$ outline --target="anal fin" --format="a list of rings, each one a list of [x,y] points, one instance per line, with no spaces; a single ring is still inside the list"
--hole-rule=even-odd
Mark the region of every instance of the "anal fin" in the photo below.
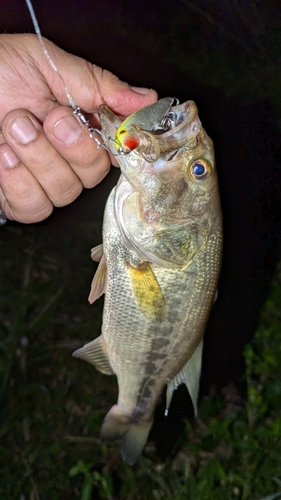
[[[166,406],[165,415],[169,415],[168,414],[169,407],[172,399],[173,393],[177,388],[180,384],[185,384],[187,388],[191,398],[193,404],[194,412],[195,416],[197,416],[197,400],[198,396],[201,371],[202,358],[203,340],[201,340],[195,351],[181,370],[172,380],[170,380],[167,386],[166,397]]]
[[[102,335],[94,340],[86,344],[81,348],[75,351],[72,356],[82,359],[92,364],[102,373],[108,375],[113,375],[114,373],[110,364],[106,350],[106,347],[104,343],[103,337]]]

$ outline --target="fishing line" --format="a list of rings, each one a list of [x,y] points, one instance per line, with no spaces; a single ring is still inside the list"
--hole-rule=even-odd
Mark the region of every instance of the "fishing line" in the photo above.
[[[96,142],[98,148],[102,147],[109,153],[114,156],[117,156],[126,154],[128,153],[122,152],[114,153],[101,142],[93,134],[94,131],[102,137],[101,131],[91,126],[89,121],[82,112],[80,107],[76,105],[61,74],[58,69],[47,49],[42,36],[38,21],[36,17],[34,9],[31,0],[25,0],[27,6],[31,17],[35,32],[38,38],[43,52],[48,62],[52,68],[58,75],[62,82],[66,96],[71,107],[73,111],[73,114],[77,116],[83,125],[85,125],[88,129],[89,136]],[[108,137],[105,142],[113,141],[115,144],[119,145],[114,138]]]
[[[74,102],[74,101],[69,92],[65,82],[56,65],[50,55],[45,45],[37,19],[31,2],[30,0],[25,0],[27,6],[31,17],[35,32],[38,38],[44,54],[49,63],[53,70],[57,73],[63,84],[65,93],[67,97],[69,103],[73,110],[74,111],[77,107]]]

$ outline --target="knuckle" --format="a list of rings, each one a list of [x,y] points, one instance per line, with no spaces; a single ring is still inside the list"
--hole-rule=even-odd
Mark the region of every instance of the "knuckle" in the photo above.
[[[75,166],[73,166],[85,188],[91,188],[97,185],[106,175],[109,172],[111,164],[109,156],[105,151],[98,150],[98,152],[93,159],[92,156],[84,158],[84,161]]]
[[[60,195],[58,193],[53,201],[54,206],[58,207],[62,207],[67,205],[74,201],[81,193],[83,189],[83,184],[79,181],[76,182],[72,184],[67,188],[64,187]]]

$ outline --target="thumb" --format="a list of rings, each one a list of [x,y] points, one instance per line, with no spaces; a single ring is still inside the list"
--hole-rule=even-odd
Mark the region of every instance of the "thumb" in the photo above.
[[[68,90],[76,105],[82,108],[85,112],[92,113],[98,110],[100,104],[106,104],[113,111],[119,114],[126,116],[143,107],[156,102],[157,98],[157,93],[151,89],[132,87],[127,83],[122,81],[116,76],[110,72],[99,67],[81,58],[68,53],[58,47],[48,40],[44,39],[48,51],[58,70],[59,74],[55,72],[45,59],[44,63],[41,58],[40,70],[44,75],[52,92],[60,103],[64,105],[68,104],[63,83],[59,75],[61,75]]]

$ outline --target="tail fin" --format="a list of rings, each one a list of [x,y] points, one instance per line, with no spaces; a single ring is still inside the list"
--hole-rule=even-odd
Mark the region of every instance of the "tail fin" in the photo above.
[[[105,417],[101,430],[101,439],[106,442],[112,442],[116,441],[120,443],[120,448],[123,460],[130,465],[134,464],[141,453],[146,443],[148,435],[152,425],[153,420],[138,423],[132,423],[128,422],[128,417],[120,411],[119,405],[114,405]]]

